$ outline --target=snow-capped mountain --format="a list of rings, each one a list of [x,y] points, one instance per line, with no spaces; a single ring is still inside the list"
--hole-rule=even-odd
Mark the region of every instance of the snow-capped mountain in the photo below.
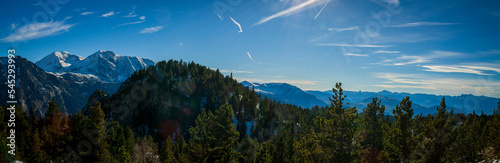
[[[24,58],[18,56],[15,58],[16,68],[16,98],[25,112],[30,107],[34,108],[38,115],[42,115],[47,112],[48,105],[48,101],[55,99],[62,112],[71,114],[76,112],[86,105],[88,97],[96,90],[100,89],[106,92],[113,92],[117,90],[121,83],[113,83],[103,82],[95,76],[87,74],[87,75],[78,74],[69,72],[57,74],[45,71],[38,66]],[[0,57],[0,81],[7,81],[7,57]],[[7,92],[8,88],[6,84],[2,84],[0,87],[0,92]],[[6,96],[9,95],[5,93],[0,95],[0,99],[10,99]],[[1,105],[5,105],[3,102]]]
[[[97,77],[99,80],[112,83],[117,82],[122,82],[137,70],[142,69],[155,64],[155,62],[151,60],[138,57],[128,56],[120,56],[111,51],[100,50],[85,58],[71,54],[68,52],[54,52],[45,57],[35,64],[46,71],[61,74],[65,73],[89,75]]]
[[[257,83],[253,83],[246,81],[241,82],[242,85],[251,89],[254,88],[255,92],[260,94],[260,95],[286,103],[293,104],[304,107],[311,108],[316,105],[320,106],[327,106],[327,104],[317,98],[313,95],[309,94],[297,87],[286,83],[265,83],[261,84]]]
[[[65,51],[61,51],[63,52],[54,52],[41,59],[40,61],[36,62],[36,63],[39,67],[43,67],[44,70],[50,72],[58,72],[62,71],[67,67],[71,66],[72,64],[80,61],[84,59],[84,58],[70,53]]]

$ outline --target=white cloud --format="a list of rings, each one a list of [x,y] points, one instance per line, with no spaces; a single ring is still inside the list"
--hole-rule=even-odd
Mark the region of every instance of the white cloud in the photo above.
[[[100,16],[100,17],[104,17],[108,18],[112,16],[120,13],[121,12],[116,12],[113,11],[106,13]]]
[[[242,29],[241,25],[235,20],[231,17],[230,18],[233,22],[235,24],[239,27],[239,29],[238,33],[242,33],[243,32]]]
[[[137,7],[136,6],[132,6],[132,9],[130,13],[129,11],[129,14],[123,17],[137,17],[136,12],[135,14],[135,10]]]
[[[141,33],[153,33],[157,32],[165,27],[161,26],[154,26],[156,27],[144,28],[144,29],[139,32]]]
[[[368,54],[363,54],[349,53],[344,53],[345,56],[353,56],[364,57],[368,57]]]
[[[396,7],[400,5],[400,1],[398,0],[369,0],[376,3],[382,6],[387,7],[391,7],[386,4],[392,5]]]
[[[351,26],[353,27],[339,28],[328,28],[328,31],[335,31],[339,32],[344,31],[350,31],[360,28],[357,26]]]
[[[400,2],[399,0],[385,0],[383,1],[390,4],[395,4],[393,5],[399,6]]]
[[[73,24],[66,24],[66,20],[70,18],[70,17],[67,18],[61,21],[54,21],[39,23],[33,23],[22,26],[15,29],[10,35],[6,37],[1,39],[4,42],[9,42],[24,41],[36,39],[55,35],[61,34],[68,31],[75,25]]]
[[[96,13],[94,12],[83,12],[79,14],[83,15],[90,15]]]
[[[452,66],[434,65],[427,65],[421,67],[428,68],[423,71],[441,72],[450,73],[454,72],[459,73],[468,73],[480,75],[493,75],[491,74],[486,74],[481,71],[475,70],[476,69],[471,69],[460,66]]]
[[[276,18],[293,14],[298,12],[302,9],[309,6],[314,4],[316,2],[320,0],[307,0],[307,1],[300,4],[284,10],[270,16],[266,17],[255,23],[251,26],[258,25],[259,25]]]
[[[359,44],[345,44],[329,43],[321,43],[316,45],[321,46],[330,46],[347,47],[362,47],[373,48],[390,47],[389,45],[375,45]]]
[[[112,28],[114,28],[127,25],[135,24],[144,23],[146,21],[146,17],[145,16],[141,16],[140,18],[139,16],[139,21],[132,22],[126,23],[121,24],[114,27]]]
[[[375,77],[383,79],[386,79],[385,84],[377,85],[373,85],[375,86],[385,88],[402,88],[425,89],[432,90],[436,92],[445,92],[449,93],[458,94],[471,93],[479,95],[500,95],[500,82],[491,80],[485,80],[481,78],[476,79],[464,78],[442,78],[438,77],[419,74],[409,74],[387,73],[376,73]]]
[[[404,65],[420,63],[424,63],[430,61],[430,59],[429,57],[421,56],[413,56],[403,55],[394,59],[387,59],[382,62],[388,63],[391,62],[393,62],[389,64],[392,65],[398,65],[396,66]]]
[[[408,23],[396,25],[391,25],[388,27],[409,27],[426,26],[430,26],[447,25],[453,25],[458,23],[447,23],[431,22],[411,22],[413,23]]]
[[[401,53],[401,51],[390,51],[378,50],[380,51],[376,51],[371,54],[381,54],[379,53],[392,54]]]
[[[294,85],[292,84],[307,85],[313,85],[317,84],[317,81],[305,80],[271,80],[267,83],[286,83],[290,84]]]
[[[499,73],[500,73],[500,68],[489,67],[481,66],[454,66],[436,65],[426,65],[421,67],[428,68],[423,71],[441,72],[450,73],[456,72],[454,73],[467,73],[481,75],[492,75],[494,74],[489,74],[482,72],[485,71],[493,71]]]
[[[398,66],[405,65],[421,63],[425,63],[430,61],[433,59],[447,57],[463,55],[463,53],[454,52],[446,51],[432,51],[432,52],[426,55],[416,56],[412,55],[408,55],[402,54],[401,56],[394,59],[386,59],[380,63],[378,64],[387,65],[394,65]]]

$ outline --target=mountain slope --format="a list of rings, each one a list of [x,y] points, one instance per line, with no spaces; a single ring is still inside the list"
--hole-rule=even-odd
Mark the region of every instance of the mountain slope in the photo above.
[[[87,100],[91,93],[100,88],[108,92],[113,92],[118,88],[119,84],[115,83],[106,83],[99,80],[94,76],[69,73],[65,73],[61,75],[57,75],[53,73],[45,71],[33,63],[24,58],[18,56],[15,58],[16,72],[16,96],[24,111],[29,107],[33,107],[39,115],[43,115],[48,107],[47,102],[53,99],[55,99],[62,112],[69,113],[73,113],[85,106]],[[3,57],[0,60],[0,81],[6,81],[7,73],[7,58]],[[7,92],[7,85],[3,83],[0,87],[0,92]],[[6,93],[2,93],[0,96],[1,99],[8,99]],[[3,104],[6,100],[2,100]]]
[[[142,69],[155,64],[155,62],[151,60],[138,57],[126,56],[120,56],[111,51],[100,50],[85,58],[84,58],[65,52],[55,52],[50,54],[36,63],[39,66],[46,71],[50,72],[59,73],[69,72],[77,74],[87,74],[96,76],[99,79],[105,82],[122,82],[137,70]]]
[[[315,96],[308,93],[295,86],[285,83],[267,83],[261,84],[257,83],[253,83],[246,81],[241,82],[242,85],[251,89],[254,88],[256,93],[259,93],[260,95],[286,103],[292,104],[303,107],[311,108],[317,105],[321,107],[322,106],[327,106],[330,102],[326,103]]]

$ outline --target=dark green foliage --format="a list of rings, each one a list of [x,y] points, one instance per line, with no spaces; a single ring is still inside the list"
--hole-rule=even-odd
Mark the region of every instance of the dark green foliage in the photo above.
[[[386,134],[385,148],[389,154],[390,161],[400,162],[402,161],[407,163],[410,159],[410,155],[415,144],[413,140],[412,125],[413,109],[411,106],[412,102],[409,99],[409,97],[405,97],[396,107],[393,111],[395,121],[391,125]]]
[[[377,102],[377,98],[373,98],[371,103],[367,104],[367,108],[363,109],[363,113],[361,115],[361,125],[362,127],[359,135],[361,142],[361,146],[365,148],[363,148],[360,154],[360,160],[363,162],[378,162],[378,158],[380,153],[383,149],[383,143],[384,139],[383,132],[384,131],[383,126],[385,122],[384,115],[385,107],[384,105],[380,105],[380,101]]]
[[[235,150],[239,133],[235,130],[235,126],[232,122],[234,114],[233,113],[233,109],[228,105],[222,105],[213,115],[212,112],[203,110],[196,120],[196,126],[189,129],[191,137],[189,141],[189,148],[193,161],[212,162],[217,161],[226,162],[231,161],[236,159],[237,153]]]

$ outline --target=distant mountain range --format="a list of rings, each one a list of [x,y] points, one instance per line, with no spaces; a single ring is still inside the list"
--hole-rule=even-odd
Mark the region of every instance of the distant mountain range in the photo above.
[[[298,106],[310,108],[317,105],[320,106],[325,106],[328,104],[323,101],[319,99],[315,96],[306,92],[295,86],[285,83],[267,83],[263,84],[255,83],[251,83],[247,81],[240,82],[242,85],[251,89],[254,88],[256,92],[262,95],[269,98],[286,103],[294,104]]]
[[[17,69],[16,71],[17,87],[16,93],[18,100],[26,111],[28,106],[34,108],[39,115],[43,115],[48,107],[46,102],[55,99],[62,112],[71,114],[76,112],[87,104],[89,96],[98,89],[108,93],[114,93],[120,86],[121,82],[128,78],[135,71],[156,64],[152,60],[135,57],[117,55],[111,51],[105,51],[101,50],[85,58],[66,52],[54,52],[48,55],[36,63],[36,64],[24,58],[18,56],[15,60]],[[0,81],[6,81],[7,73],[7,58],[4,57],[0,59]],[[0,92],[7,92],[7,85],[3,83],[0,87]],[[6,93],[0,95],[1,99],[8,99]]]
[[[46,110],[48,101],[55,99],[63,112],[71,114],[84,107],[90,95],[98,89],[108,93],[115,93],[122,83],[136,71],[156,64],[151,60],[138,57],[118,55],[111,51],[100,50],[86,58],[66,52],[53,52],[34,64],[21,56],[16,58],[17,89],[16,94],[25,111],[27,106],[36,108],[38,114],[42,115]],[[451,96],[443,96],[428,94],[415,94],[384,91],[377,92],[343,91],[347,97],[345,101],[346,106],[356,106],[360,112],[375,96],[385,105],[387,114],[392,114],[392,110],[405,96],[410,96],[416,114],[436,114],[436,106],[440,104],[441,98],[445,97],[448,109],[453,109],[455,113],[470,113],[474,111],[478,113],[492,114],[497,108],[498,98],[471,95]],[[328,97],[332,97],[333,91],[305,91],[295,86],[285,83],[253,83],[243,80],[242,85],[254,90],[264,97],[310,109],[315,106],[326,106],[330,104]],[[0,81],[7,81],[7,58],[3,57],[0,60]],[[1,84],[0,92],[6,92],[7,84]],[[0,94],[1,99],[8,99],[6,94]]]
[[[407,96],[409,96],[412,101],[415,114],[424,114],[424,115],[437,113],[436,108],[440,103],[443,96],[445,97],[447,108],[449,110],[453,109],[455,113],[471,113],[475,110],[478,114],[482,112],[486,114],[492,114],[497,108],[497,103],[500,99],[491,97],[470,95],[452,96],[445,95],[444,96],[429,94],[416,94],[392,92],[384,90],[379,92],[345,91],[343,92],[347,97],[345,101],[346,106],[356,106],[359,112],[369,104],[375,96],[386,108],[386,114],[392,114],[392,110],[398,105],[401,100]],[[297,87],[286,83],[266,83],[262,84],[258,83],[253,83],[246,81],[240,83],[251,89],[254,88],[256,92],[263,96],[283,102],[309,108],[316,106],[325,106],[330,105],[329,97],[332,97],[333,93],[331,90],[325,91],[304,91]]]

